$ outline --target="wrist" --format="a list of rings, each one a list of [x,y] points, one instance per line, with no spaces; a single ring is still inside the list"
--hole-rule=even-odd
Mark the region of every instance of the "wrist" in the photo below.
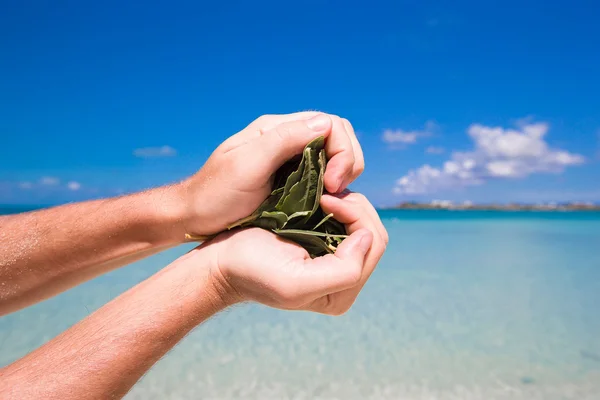
[[[219,267],[217,249],[219,243],[206,242],[178,259],[173,265],[180,270],[185,271],[186,277],[184,280],[190,287],[189,292],[195,293],[195,298],[198,299],[198,307],[202,309],[207,307],[211,308],[213,313],[218,312],[228,307],[243,301],[243,299],[233,286],[226,280]]]
[[[150,213],[153,217],[153,228],[164,243],[171,245],[177,245],[185,242],[187,212],[185,193],[181,183],[175,184],[154,189],[149,192]]]
[[[203,221],[207,221],[207,217],[201,216],[196,207],[196,201],[203,202],[197,199],[198,195],[194,189],[194,184],[191,177],[179,183],[170,187],[175,192],[176,196],[179,200],[179,213],[178,218],[180,231],[179,239],[186,241],[206,241],[213,236],[198,227],[206,225]]]
[[[243,302],[244,298],[242,294],[230,281],[220,265],[219,253],[222,242],[218,239],[216,241],[208,242],[202,245],[204,250],[211,253],[210,260],[211,260],[208,277],[210,284],[222,303],[226,307]]]

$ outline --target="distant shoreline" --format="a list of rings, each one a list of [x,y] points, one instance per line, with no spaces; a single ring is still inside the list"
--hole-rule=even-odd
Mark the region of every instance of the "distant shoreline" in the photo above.
[[[409,202],[402,203],[396,206],[381,208],[385,210],[434,210],[457,211],[497,211],[520,212],[534,211],[555,212],[563,212],[600,211],[600,205],[587,203],[575,203],[557,204],[555,203],[541,204],[457,204],[442,202],[423,203]]]

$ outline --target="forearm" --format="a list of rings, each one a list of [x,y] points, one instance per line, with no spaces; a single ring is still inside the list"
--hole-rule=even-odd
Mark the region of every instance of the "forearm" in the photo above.
[[[156,189],[128,196],[71,204],[23,214],[0,217],[0,283],[0,316],[40,301],[105,272],[180,243],[184,240],[182,202],[176,186]]]
[[[186,264],[189,254],[112,301],[73,327],[29,355],[0,371],[0,399],[27,399],[31,398],[58,399],[76,398],[97,399],[121,398],[148,369],[194,327],[228,305],[227,297],[211,279],[208,267]],[[204,262],[207,257],[195,257],[192,262]]]

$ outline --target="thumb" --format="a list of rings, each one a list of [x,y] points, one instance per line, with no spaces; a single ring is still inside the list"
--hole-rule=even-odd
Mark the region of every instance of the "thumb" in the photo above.
[[[362,265],[365,257],[373,242],[373,234],[370,230],[362,228],[356,231],[341,243],[338,247],[334,255],[341,260],[347,262],[353,262]]]
[[[338,247],[334,255],[328,255],[311,259],[305,260],[305,274],[295,278],[294,284],[308,293],[314,298],[341,291],[356,286],[361,280],[365,261],[365,257],[371,246],[373,241],[373,236],[372,232],[366,229],[359,229],[343,241]]]
[[[274,171],[286,162],[295,156],[301,154],[305,146],[312,140],[320,136],[326,136],[331,132],[332,126],[332,120],[327,114],[319,114],[309,119],[293,121],[282,123],[273,128],[266,131],[253,143],[255,154],[260,154],[264,156],[263,161],[264,159]]]

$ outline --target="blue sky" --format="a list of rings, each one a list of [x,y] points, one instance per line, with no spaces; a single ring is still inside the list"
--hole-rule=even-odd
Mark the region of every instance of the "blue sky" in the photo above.
[[[196,171],[218,144],[262,114],[315,109],[342,115],[353,123],[366,154],[366,172],[352,188],[366,193],[377,206],[408,200],[442,199],[484,201],[600,201],[600,26],[597,22],[600,5],[593,1],[380,1],[360,2],[336,1],[274,2],[146,2],[3,1],[0,26],[0,203],[51,204],[129,192],[178,180]]]

